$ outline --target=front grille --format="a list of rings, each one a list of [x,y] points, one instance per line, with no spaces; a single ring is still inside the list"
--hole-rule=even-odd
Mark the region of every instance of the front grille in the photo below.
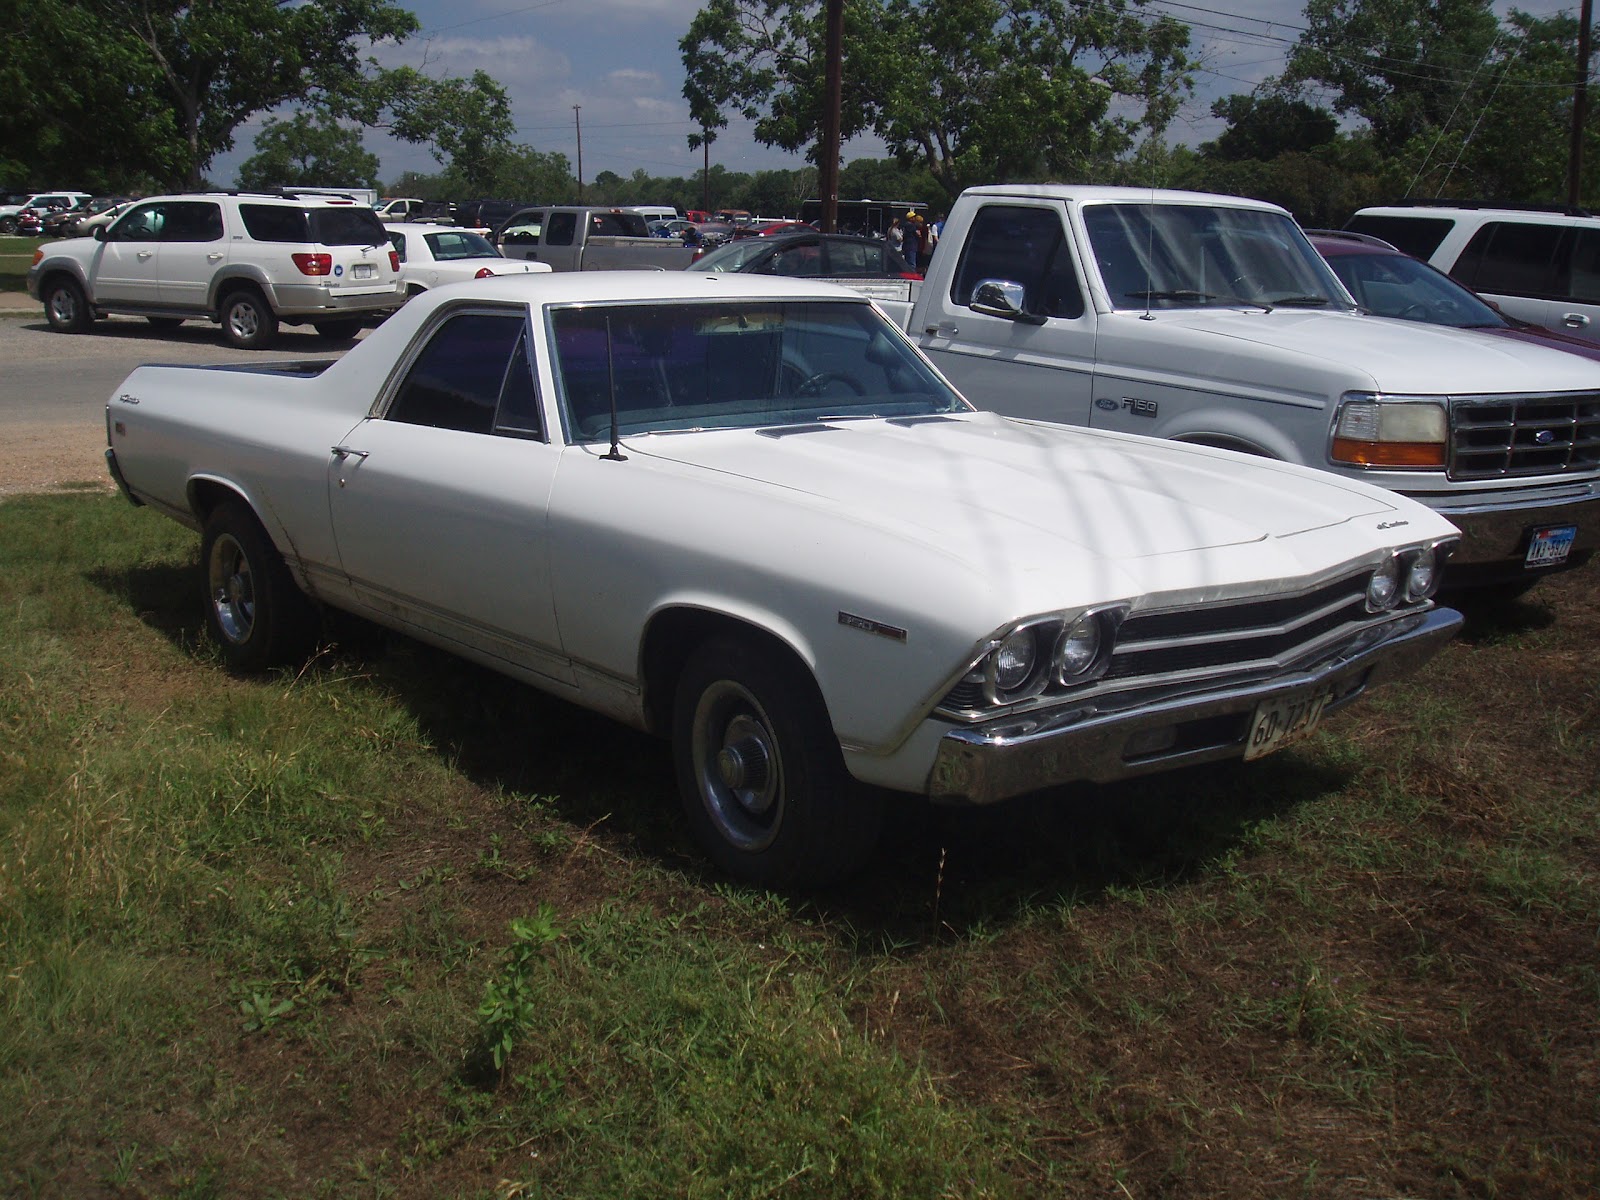
[[[1481,397],[1458,397],[1451,400],[1451,457],[1449,474],[1452,479],[1487,479],[1565,473],[1600,467],[1600,393]]]
[[[1297,651],[1336,631],[1372,620],[1364,604],[1370,573],[1364,571],[1341,578],[1305,594],[1206,606],[1187,610],[1130,615],[1120,629],[1106,680],[1124,681],[1225,667],[1233,668],[1294,658]]]

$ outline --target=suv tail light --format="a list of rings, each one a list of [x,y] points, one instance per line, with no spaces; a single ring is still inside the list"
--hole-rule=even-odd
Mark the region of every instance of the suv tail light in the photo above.
[[[392,270],[398,273],[400,269],[400,262],[397,250],[391,249],[388,254]]]
[[[294,253],[291,259],[302,274],[309,276],[326,276],[332,273],[332,255],[327,253]]]

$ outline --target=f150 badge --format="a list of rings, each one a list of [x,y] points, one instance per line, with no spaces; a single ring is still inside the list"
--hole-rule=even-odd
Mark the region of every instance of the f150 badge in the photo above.
[[[1115,412],[1123,408],[1133,415],[1154,418],[1158,415],[1159,405],[1157,401],[1131,397],[1122,397],[1120,405],[1116,399],[1109,397],[1100,397],[1095,400],[1095,406],[1102,411]]]

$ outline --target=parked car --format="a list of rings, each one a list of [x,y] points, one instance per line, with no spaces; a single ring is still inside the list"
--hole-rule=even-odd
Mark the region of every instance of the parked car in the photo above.
[[[1375,237],[1350,231],[1309,229],[1307,236],[1363,310],[1374,315],[1448,326],[1554,347],[1600,361],[1600,343],[1509,318],[1481,297],[1439,270]]]
[[[508,260],[482,235],[472,230],[422,223],[390,223],[385,226],[388,238],[399,258],[401,279],[408,294],[413,296],[436,286],[498,275],[550,271],[547,264]]]
[[[1373,235],[1439,268],[1513,317],[1552,330],[1600,342],[1600,218],[1584,209],[1548,208],[1515,208],[1444,201],[1409,201],[1402,204],[1362,208],[1346,224],[1347,229]]]
[[[479,199],[460,202],[452,205],[450,211],[452,222],[464,228],[470,228],[486,233],[497,231],[517,212],[529,206],[526,202],[488,199]]]
[[[69,235],[75,237],[93,236],[95,228],[108,227],[124,213],[135,201],[131,199],[123,199],[100,211],[90,211],[88,215],[77,216]]]
[[[771,238],[742,238],[698,256],[688,269],[694,271],[729,272],[843,279],[877,278],[919,279],[923,276],[911,270],[902,256],[880,240],[843,234],[821,234],[804,226]]]
[[[736,226],[734,237],[738,239],[757,237],[769,237],[791,232],[808,230],[814,227],[800,221],[786,219],[774,220],[763,220],[758,218],[754,221]]]
[[[5,198],[4,203],[0,203],[0,235],[15,235],[18,231],[18,218],[23,209],[35,209],[68,208],[89,197],[88,193],[72,191],[56,191],[13,194]]]
[[[163,328],[197,317],[219,323],[229,344],[246,349],[262,349],[275,341],[280,323],[310,324],[320,336],[338,341],[356,336],[364,321],[382,318],[405,300],[398,259],[375,212],[366,204],[329,196],[240,192],[161,196],[135,202],[111,226],[94,229],[94,236],[50,243],[37,250],[27,278],[29,293],[43,303],[48,324],[61,333],[87,332],[97,317],[113,313],[143,316]]]
[[[642,214],[611,207],[588,206],[539,206],[518,211],[499,229],[497,241],[507,258],[547,263],[555,272],[630,269],[679,270],[690,263],[694,250],[677,241],[652,237]]]
[[[824,882],[856,869],[875,846],[886,788],[954,804],[983,804],[1072,780],[1113,780],[1203,761],[1258,757],[1304,736],[1324,717],[1428,659],[1461,622],[1430,599],[1457,531],[1425,506],[1358,481],[1214,449],[1016,420],[973,410],[872,302],[842,289],[799,280],[680,272],[575,272],[487,279],[421,295],[330,365],[142,366],[111,392],[108,464],[126,495],[199,530],[206,623],[228,666],[251,671],[302,657],[318,635],[315,602],[357,612],[671,741],[685,814],[710,858],[738,878],[776,886]]]

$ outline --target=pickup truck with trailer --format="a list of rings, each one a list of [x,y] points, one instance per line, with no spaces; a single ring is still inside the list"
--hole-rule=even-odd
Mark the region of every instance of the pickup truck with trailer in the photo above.
[[[512,215],[498,231],[498,243],[504,257],[546,262],[553,271],[608,270],[682,270],[693,260],[696,249],[677,240],[651,237],[646,218],[637,212],[612,207],[530,207]]]
[[[1457,531],[1429,508],[1355,480],[1225,451],[976,412],[868,299],[832,285],[776,277],[655,272],[541,272],[438,287],[414,299],[335,362],[246,367],[140,366],[107,401],[108,465],[127,496],[199,531],[206,626],[229,668],[254,671],[306,655],[319,635],[317,604],[350,610],[669,740],[688,823],[714,862],[742,879],[777,886],[824,882],[860,866],[881,829],[885,788],[948,804],[984,804],[1074,780],[1111,780],[1224,758],[1254,759],[1308,735],[1322,719],[1428,660],[1462,624],[1432,597]]]
[[[1237,197],[1145,189],[1059,185],[1010,185],[970,188],[954,205],[922,283],[909,283],[905,300],[878,299],[956,386],[976,403],[1013,416],[1157,436],[1308,465],[1389,488],[1419,500],[1456,524],[1464,535],[1445,582],[1515,595],[1552,571],[1579,565],[1600,545],[1600,364],[1556,349],[1362,313],[1285,209]]]

